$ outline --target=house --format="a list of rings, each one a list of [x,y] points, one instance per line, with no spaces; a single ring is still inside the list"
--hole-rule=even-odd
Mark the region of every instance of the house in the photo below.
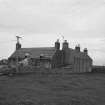
[[[17,41],[16,47],[16,51],[9,57],[9,61],[13,63],[17,63],[15,62],[20,61],[24,59],[27,54],[28,54],[31,60],[31,64],[37,67],[42,68],[40,67],[45,68],[55,68],[66,67],[70,67],[73,73],[74,72],[91,72],[92,68],[92,60],[90,56],[88,54],[88,50],[85,48],[83,52],[81,51],[80,50],[80,46],[76,46],[75,49],[69,48],[69,44],[66,39],[63,43],[62,48],[61,50],[60,48],[60,44],[59,40],[57,40],[54,47],[47,47],[31,48],[21,48],[21,44],[18,42]]]
[[[16,63],[18,59],[18,61],[20,61],[24,59],[27,53],[28,54],[30,55],[30,58],[32,62],[32,64],[38,67],[42,67],[55,68],[60,67],[63,63],[63,54],[61,50],[60,49],[60,45],[58,41],[56,42],[55,43],[55,47],[44,47],[40,48],[42,47],[38,48],[21,48],[21,44],[19,43],[16,44],[16,51],[9,57],[9,61],[13,63]]]

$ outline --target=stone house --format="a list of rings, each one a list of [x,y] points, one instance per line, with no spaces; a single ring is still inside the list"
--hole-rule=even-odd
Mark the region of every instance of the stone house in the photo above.
[[[92,68],[92,60],[90,56],[88,54],[88,50],[85,48],[83,52],[81,51],[80,50],[80,46],[76,46],[75,49],[69,48],[69,43],[65,40],[62,45],[62,49],[60,49],[60,44],[59,40],[57,40],[54,47],[48,47],[32,48],[21,48],[21,44],[18,42],[16,45],[16,51],[9,57],[9,61],[15,63],[18,61],[16,60],[20,61],[24,59],[27,52],[30,56],[32,66],[33,65],[40,68],[40,67],[45,68],[54,68],[69,67],[71,68],[73,72],[91,72]]]

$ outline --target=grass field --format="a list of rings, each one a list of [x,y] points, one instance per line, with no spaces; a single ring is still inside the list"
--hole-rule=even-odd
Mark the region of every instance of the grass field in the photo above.
[[[36,74],[18,75],[12,77],[4,76],[2,76],[0,78],[0,105],[105,105],[105,74],[97,74],[99,73],[94,74],[88,73],[90,74],[78,74],[60,75],[42,75]]]

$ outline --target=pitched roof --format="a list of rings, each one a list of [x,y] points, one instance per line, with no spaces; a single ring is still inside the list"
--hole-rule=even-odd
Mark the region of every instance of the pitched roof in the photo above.
[[[48,57],[52,57],[54,55],[55,51],[56,51],[54,47],[42,47],[38,48],[22,48],[18,50],[17,50],[9,57],[12,58],[16,58],[17,57],[24,58],[26,53],[28,53],[29,54],[31,58],[36,58],[43,54],[44,56]]]
[[[56,52],[55,47],[40,47],[38,48],[22,48],[18,50],[17,50],[8,58],[18,58],[16,57],[24,58],[26,53],[28,53],[29,54],[31,58],[37,58],[41,55],[44,55],[46,57],[52,58],[52,57],[55,53]],[[88,55],[83,52],[77,52],[75,49],[69,48],[69,50],[72,56],[78,57],[86,59],[88,59],[92,60]]]
[[[83,59],[88,59],[92,60],[92,59],[88,54],[84,54],[86,53],[79,51],[81,52],[78,52],[74,49],[69,48],[69,49],[73,56],[74,55],[76,57],[85,58]]]

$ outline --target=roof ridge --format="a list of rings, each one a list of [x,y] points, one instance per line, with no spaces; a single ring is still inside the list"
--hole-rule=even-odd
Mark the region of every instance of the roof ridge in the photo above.
[[[36,48],[22,48],[18,50],[15,51],[11,56],[11,57],[15,57],[19,55],[20,57],[24,57],[25,53],[30,53],[31,55],[31,57],[36,57],[41,55],[39,54],[44,54],[49,56],[53,56],[55,52],[55,51],[54,47],[38,47]]]
[[[56,48],[54,47],[29,47],[27,48],[20,48],[23,49],[37,49],[44,48],[42,49],[47,48]]]

